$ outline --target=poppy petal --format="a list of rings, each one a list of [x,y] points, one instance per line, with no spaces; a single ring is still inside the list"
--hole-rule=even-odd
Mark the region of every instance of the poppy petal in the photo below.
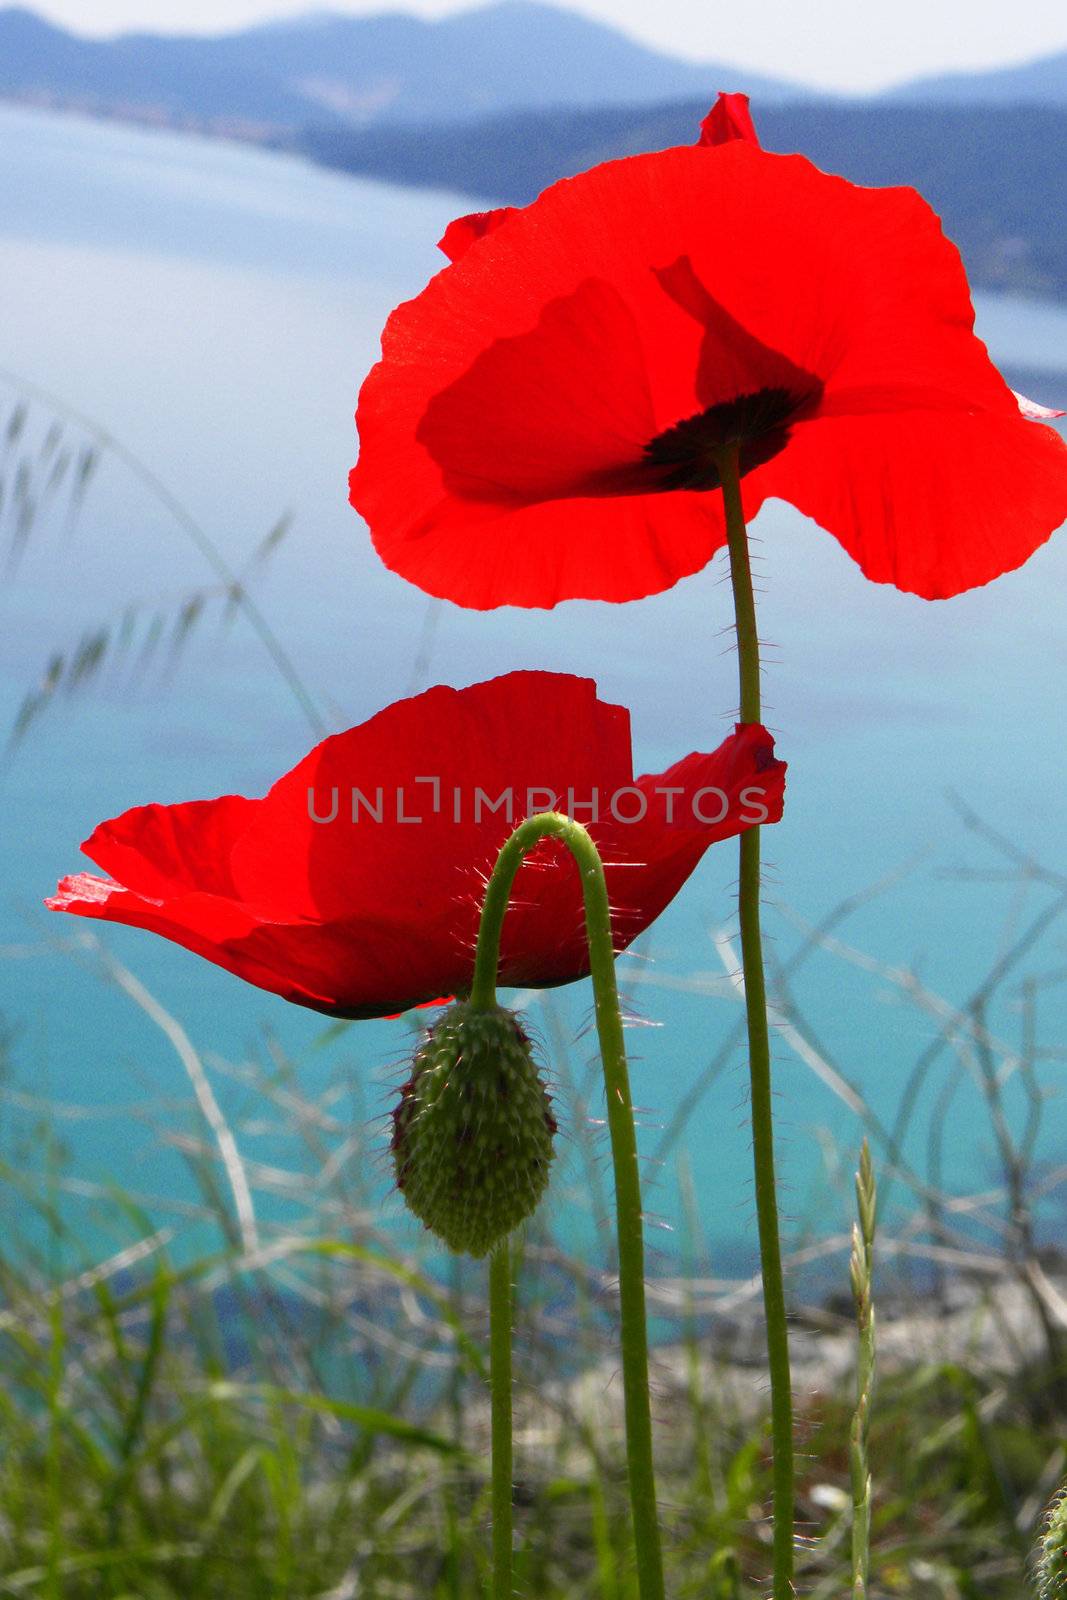
[[[651,905],[657,917],[681,889],[711,844],[735,835],[745,826],[780,821],[784,804],[785,764],[775,759],[773,739],[761,725],[741,725],[715,753],[689,755],[664,773],[636,778],[603,798],[597,822],[578,814],[589,826],[604,862],[612,913],[613,941],[617,952],[624,950],[649,926]],[[568,851],[552,840],[532,855],[518,874],[501,944],[501,981],[517,986],[541,986],[548,961],[555,982],[566,982],[566,972],[589,971],[583,915]],[[529,960],[530,950],[541,951],[536,967]]]
[[[452,220],[438,244],[438,248],[454,263],[477,241],[493,231],[514,214],[516,208],[509,206],[466,215]]]
[[[1067,411],[1050,408],[1031,400],[1015,391],[1012,391],[1022,415],[1030,420],[1039,421],[1047,421],[1059,419],[1067,416]]]
[[[698,141],[699,146],[712,147],[737,140],[747,141],[758,147],[760,143],[751,114],[749,96],[745,94],[720,92],[714,105],[701,124],[701,135]]]
[[[786,499],[835,536],[868,577],[928,599],[945,598],[983,584],[1023,564],[1064,521],[1067,478],[1067,444],[1053,429],[1013,416],[935,408],[818,417],[795,427],[788,450],[753,474],[763,495]]]
[[[769,756],[770,738],[760,729],[739,729],[712,755],[691,757],[673,783],[683,822],[663,818],[657,795],[636,824],[613,816],[612,797],[637,795],[654,780],[633,778],[628,714],[598,700],[593,682],[564,675],[519,672],[460,691],[440,687],[396,704],[358,727],[324,741],[258,801],[231,796],[215,801],[137,808],[97,828],[84,849],[114,877],[110,882],[84,873],[64,879],[48,903],[52,910],[149,929],[271,993],[326,1013],[350,1018],[391,1015],[469,988],[484,882],[511,827],[536,810],[604,805],[592,830],[606,853],[621,949],[665,907],[713,841],[752,825],[741,794],[747,784],[768,789],[768,817],[780,815],[783,767]],[[503,981],[533,985],[569,982],[587,972],[580,884],[572,864],[548,843],[521,868],[505,929]],[[728,796],[723,816],[684,815],[702,787]]]
[[[416,436],[440,465],[446,489],[473,500],[529,502],[604,492],[640,459],[645,442],[657,432],[638,332],[626,302],[612,284],[589,278],[571,294],[547,303],[531,332],[497,340],[478,356],[468,371],[431,400]]]

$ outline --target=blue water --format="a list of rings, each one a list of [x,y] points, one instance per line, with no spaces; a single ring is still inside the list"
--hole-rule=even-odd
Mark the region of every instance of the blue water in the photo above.
[[[287,507],[296,523],[255,592],[314,694],[334,722],[357,721],[412,687],[428,603],[380,566],[346,501],[354,399],[387,312],[440,264],[433,243],[464,200],[352,181],[253,150],[7,109],[0,112],[0,363],[91,413],[178,492],[237,566]],[[868,584],[832,540],[783,505],[762,515],[762,631],[776,646],[767,713],[791,765],[788,816],[769,841],[774,948],[784,960],[800,939],[793,913],[812,921],[898,867],[910,870],[836,930],[853,948],[885,966],[917,966],[930,990],[960,1003],[1051,893],[988,875],[1002,859],[962,828],[945,795],[954,789],[1023,850],[1063,870],[1067,539],[1054,540],[1021,572],[951,603],[932,605]],[[37,910],[95,822],[135,803],[261,789],[307,749],[307,725],[246,623],[210,625],[167,671],[107,673],[91,689],[52,708],[1,770],[0,1002],[12,1041],[5,1121],[37,1159],[33,1095],[94,1109],[61,1125],[76,1177],[174,1201],[194,1192],[184,1162],[130,1106],[188,1099],[188,1086],[168,1041],[66,946],[76,927]],[[652,770],[723,735],[735,697],[733,657],[723,653],[729,601],[717,566],[666,595],[621,609],[570,603],[549,614],[473,615],[445,606],[432,636],[428,678],[460,685],[519,665],[585,672],[632,709],[638,768]],[[0,588],[0,724],[6,729],[53,648],[69,645],[87,624],[184,592],[210,574],[154,498],[113,459],[100,468],[73,533],[60,515],[44,518]],[[315,1163],[271,1128],[266,1109],[230,1070],[284,1051],[310,1096],[344,1084],[335,1115],[377,1117],[407,1036],[404,1023],[365,1025],[324,1041],[324,1020],[285,1005],[144,934],[109,929],[105,941],[184,1025],[205,1056],[245,1153],[295,1171]],[[647,1110],[647,1152],[739,1018],[711,933],[732,926],[733,848],[719,848],[626,971],[645,978],[634,1004],[652,1025],[633,1033],[635,1096]],[[818,1047],[889,1120],[911,1065],[937,1025],[879,973],[827,951],[805,965],[794,988]],[[795,1228],[838,1229],[849,1208],[829,1139],[848,1167],[860,1133],[854,1116],[783,1039],[778,1046],[782,1163]],[[695,1110],[682,1141],[706,1237],[719,1264],[751,1259],[751,1198],[741,1056],[736,1052]],[[983,298],[979,321],[996,359],[1040,387],[1034,398],[1067,404],[1067,307]],[[992,1144],[980,1097],[968,1082],[942,1101],[955,1064],[945,1055],[932,1070],[907,1149],[923,1165],[932,1121],[944,1138],[945,1181],[978,1188],[992,1173]],[[1009,980],[991,1019],[1007,1039],[1019,1035],[1018,979],[1060,967],[1066,926],[1054,925]],[[557,1180],[557,1214],[573,1242],[590,1238],[588,1186],[572,1153]],[[1065,1019],[1060,987],[1042,987],[1039,1026],[1045,1087],[1057,1090]],[[578,1069],[591,1052],[583,985],[555,1004]],[[682,1213],[677,1148],[662,1166],[649,1206],[678,1227]],[[1063,1155],[1063,1116],[1051,1100],[1042,1153]],[[264,1193],[265,1215],[284,1215],[284,1203]]]

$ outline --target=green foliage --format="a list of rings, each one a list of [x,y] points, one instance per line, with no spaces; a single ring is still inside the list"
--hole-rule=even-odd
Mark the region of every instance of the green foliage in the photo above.
[[[247,1600],[313,1600],[359,1594],[390,1600],[475,1600],[484,1590],[488,1494],[484,1266],[457,1260],[447,1288],[378,1228],[355,1190],[334,1189],[315,1204],[319,1230],[276,1228],[256,1259],[226,1247],[178,1265],[132,1200],[115,1194],[91,1218],[114,1229],[113,1251],[70,1267],[81,1229],[63,1220],[66,1173],[56,1157],[38,1187],[24,1174],[22,1208],[37,1207],[49,1239],[37,1250],[9,1228],[0,1247],[0,1595],[72,1600],[183,1600],[191,1594]],[[983,1373],[917,1358],[884,1372],[866,1446],[880,1485],[871,1513],[870,1594],[924,1600],[1016,1600],[1025,1590],[1032,1520],[1051,1464],[1059,1463],[1063,1424],[1045,1366]],[[521,1266],[517,1328],[517,1593],[552,1600],[634,1600],[621,1426],[613,1408],[612,1324],[586,1300],[587,1270],[535,1232]],[[669,1592],[677,1600],[759,1600],[768,1561],[769,1452],[765,1396],[752,1369],[709,1353],[724,1343],[690,1308],[673,1336],[657,1395],[659,1462]],[[798,1585],[816,1600],[838,1600],[850,1587],[854,1407],[829,1375],[802,1401],[799,1515],[808,1536],[799,1557]],[[1045,1532],[1046,1567],[1063,1552],[1062,1515]],[[323,1229],[329,1214],[345,1216],[352,1238],[338,1238]]]

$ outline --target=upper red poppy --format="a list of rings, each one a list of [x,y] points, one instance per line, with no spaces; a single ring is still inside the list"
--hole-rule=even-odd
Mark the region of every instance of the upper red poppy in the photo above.
[[[712,842],[781,816],[785,766],[774,758],[772,737],[759,724],[740,726],[712,755],[691,754],[660,775],[633,778],[628,712],[597,700],[595,683],[564,675],[520,671],[458,692],[442,686],[396,704],[351,731],[326,739],[261,799],[238,797],[135,809],[98,827],[83,849],[114,881],[82,873],[62,880],[49,908],[141,927],[164,936],[262,988],[322,1012],[352,1018],[392,1014],[469,988],[485,879],[512,827],[533,811],[559,807],[589,825],[605,859],[617,947],[624,950],[672,900]],[[588,973],[580,881],[565,847],[546,840],[522,866],[504,928],[501,983],[548,987]]]
[[[932,599],[956,594],[1020,565],[1067,517],[1067,447],[1056,431],[1022,410],[973,332],[973,311],[961,261],[930,208],[912,189],[865,189],[820,171],[802,156],[770,154],[758,146],[743,97],[723,97],[704,125],[701,144],[607,163],[549,188],[530,206],[458,220],[441,241],[453,262],[388,319],[381,360],[364,383],[357,414],[361,445],[350,491],[386,564],[430,593],[473,607],[549,606],[568,598],[632,599],[664,589],[704,566],[726,540],[713,451],[727,441],[740,445],[745,511],[751,519],[768,497],[788,500],[834,534],[870,577]]]

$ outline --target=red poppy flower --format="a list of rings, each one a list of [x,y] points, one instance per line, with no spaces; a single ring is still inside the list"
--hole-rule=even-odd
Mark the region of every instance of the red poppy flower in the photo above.
[[[609,162],[550,188],[529,206],[455,222],[442,241],[453,262],[389,318],[381,359],[363,386],[357,416],[362,447],[350,491],[386,564],[428,592],[471,607],[550,606],[569,597],[624,601],[665,589],[704,566],[726,540],[714,453],[726,441],[740,444],[745,511],[751,520],[769,497],[787,500],[832,532],[869,577],[933,599],[959,593],[1019,565],[1067,518],[1067,445],[1031,408],[1022,410],[973,332],[973,311],[961,261],[932,211],[913,190],[860,188],[795,156],[760,149],[743,97],[723,97],[705,124],[700,145]]]
[[[597,700],[594,682],[562,675],[521,671],[459,691],[441,687],[393,705],[362,725],[324,741],[259,800],[235,796],[186,804],[140,807],[98,827],[83,849],[113,880],[80,874],[62,880],[49,908],[151,929],[269,992],[329,1014],[353,1018],[392,1014],[468,988],[485,878],[510,830],[530,812],[558,806],[589,826],[605,858],[618,949],[625,949],[672,900],[711,843],[781,815],[785,767],[774,758],[772,737],[758,724],[738,728],[712,755],[689,754],[663,774],[633,779],[628,712]],[[588,973],[580,882],[564,847],[547,840],[520,870],[503,936],[501,983],[537,987],[569,982]]]

